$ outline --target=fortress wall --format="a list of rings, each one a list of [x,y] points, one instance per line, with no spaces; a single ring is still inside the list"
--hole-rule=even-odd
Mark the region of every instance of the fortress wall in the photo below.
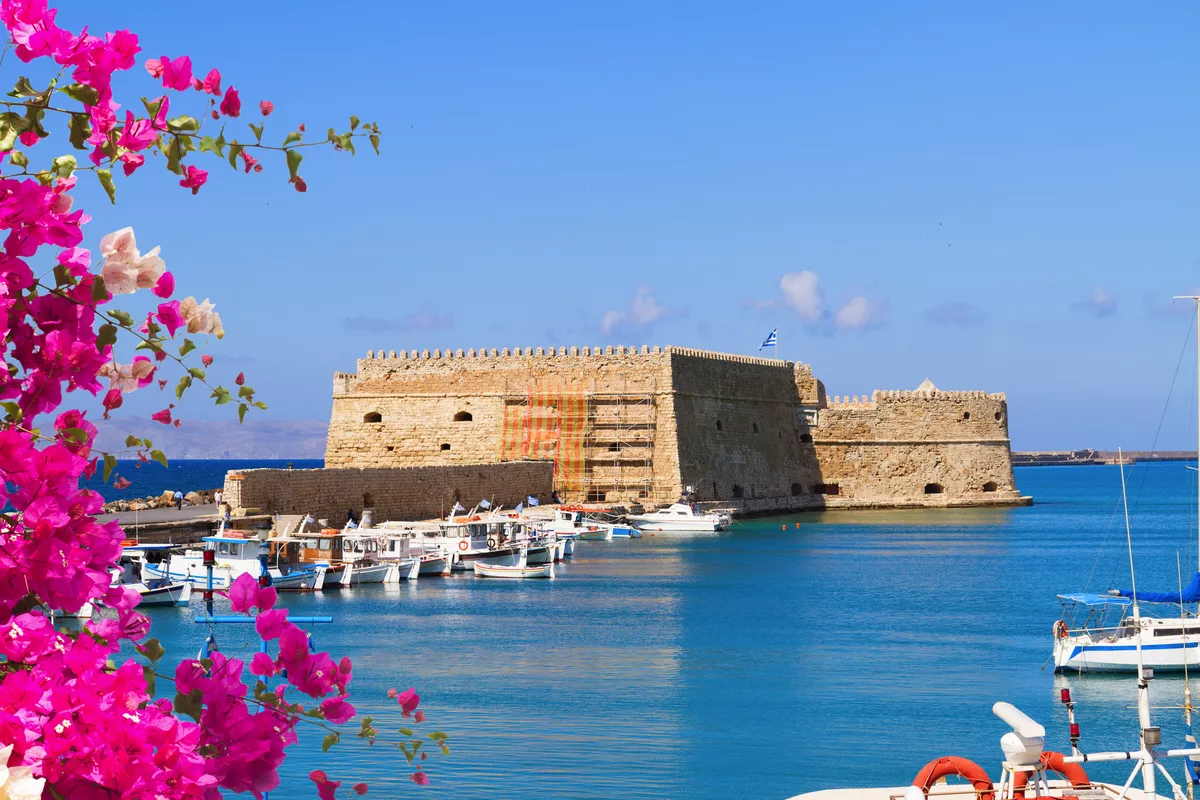
[[[268,513],[307,514],[343,523],[348,509],[358,514],[366,507],[375,507],[375,521],[427,519],[445,515],[457,498],[468,510],[481,498],[488,498],[511,509],[530,493],[546,501],[552,489],[553,466],[548,462],[509,462],[511,463],[447,467],[437,466],[401,468],[287,470],[283,469],[236,470],[227,474],[224,486],[224,499],[234,508],[256,508]]]
[[[676,353],[672,357],[672,371],[682,484],[694,486],[700,500],[753,500],[759,498],[792,498],[792,483],[818,483],[813,447],[803,445],[799,438],[803,421],[796,412],[797,385],[792,363],[758,358],[734,362],[715,360],[701,354]]]
[[[837,501],[830,495],[828,504],[903,505],[944,505],[1010,503],[1018,498],[1012,470],[1007,425],[1007,407],[1004,395],[979,392],[947,392],[923,393],[875,391],[870,399],[837,397],[819,411],[819,423],[812,430],[823,483],[838,485]],[[929,483],[942,487],[942,492],[926,493]]]

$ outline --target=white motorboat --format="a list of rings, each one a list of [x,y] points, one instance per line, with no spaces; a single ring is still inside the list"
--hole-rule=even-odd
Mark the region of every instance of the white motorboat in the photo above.
[[[168,571],[172,553],[180,549],[174,544],[133,544],[124,545],[118,564],[112,571],[112,585],[125,585],[135,589],[141,597],[139,607],[172,606],[186,606],[190,603],[192,583],[186,581],[172,582],[160,580],[147,580],[143,575],[143,564],[146,559],[154,559]]]
[[[391,578],[394,570],[398,573],[398,564],[378,562],[347,563],[342,575],[341,584],[344,588],[370,584],[380,584],[393,582]],[[410,568],[418,563],[410,558],[408,565]],[[398,574],[394,581],[399,581]],[[404,575],[408,575],[407,569]]]
[[[257,539],[247,539],[225,534],[202,538],[208,549],[214,551],[213,589],[227,590],[235,578],[248,573],[257,579],[263,573],[263,563],[260,558],[264,544]],[[208,574],[204,562],[204,550],[188,550],[159,565],[144,560],[141,567],[143,579],[190,583],[204,588],[207,584]],[[267,568],[272,584],[278,591],[314,591],[322,588],[326,571],[325,565],[281,564]]]
[[[345,565],[341,584],[344,588],[367,584],[377,584],[397,582],[401,579],[415,579],[419,565],[419,560],[415,558],[402,558],[382,560],[381,541],[384,537],[373,532],[343,531],[342,558]]]
[[[192,592],[193,584],[186,582],[181,582],[152,587],[142,583],[127,584],[138,591],[141,598],[138,607],[165,607],[172,606],[185,607],[189,605]]]
[[[667,532],[712,532],[726,530],[732,522],[731,515],[723,513],[705,513],[694,504],[680,502],[673,504],[667,508],[628,517],[629,521],[640,530]]]
[[[528,564],[522,552],[517,564],[512,565],[496,564],[491,564],[479,561],[474,562],[473,567],[475,574],[482,577],[519,579],[534,578],[546,578],[553,579],[555,575],[554,566],[552,562],[535,565]]]

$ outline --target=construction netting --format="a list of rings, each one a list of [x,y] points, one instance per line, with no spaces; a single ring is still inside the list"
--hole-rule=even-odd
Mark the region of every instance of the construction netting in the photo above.
[[[554,487],[561,492],[578,492],[583,490],[585,466],[585,443],[588,425],[588,395],[582,385],[555,383],[530,383],[525,400],[512,400],[505,405],[501,446],[501,460],[553,460],[555,465]]]

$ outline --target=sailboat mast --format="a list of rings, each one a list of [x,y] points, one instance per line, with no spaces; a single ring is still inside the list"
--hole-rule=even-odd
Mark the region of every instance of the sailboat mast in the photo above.
[[[1143,757],[1142,773],[1143,793],[1153,798],[1156,793],[1156,779],[1153,760],[1146,758],[1151,749],[1145,742],[1146,731],[1151,727],[1148,679],[1143,661],[1142,644],[1142,631],[1136,583],[1128,507],[1123,455],[1119,447],[1118,452],[1118,465],[1121,475],[1122,495],[1127,536],[1127,544],[1131,574],[1132,613],[1136,634],[1135,640],[1137,669],[1137,693],[1141,746]]]

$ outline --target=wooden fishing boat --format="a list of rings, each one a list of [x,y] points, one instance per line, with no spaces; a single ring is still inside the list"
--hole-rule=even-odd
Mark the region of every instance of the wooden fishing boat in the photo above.
[[[532,578],[547,578],[551,579],[555,578],[553,562],[534,566],[524,565],[517,565],[513,566],[498,564],[491,564],[475,561],[473,567],[476,575],[484,577],[521,579]]]

